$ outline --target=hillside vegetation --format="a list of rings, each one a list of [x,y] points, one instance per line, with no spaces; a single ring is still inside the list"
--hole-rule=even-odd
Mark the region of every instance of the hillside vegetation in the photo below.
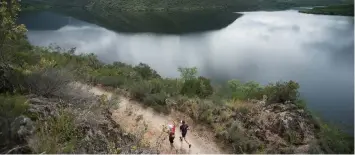
[[[350,16],[354,16],[354,6],[353,4],[350,4],[346,5],[335,5],[323,7],[317,7],[307,10],[300,10],[301,13],[315,14],[332,15],[337,15]]]
[[[213,86],[208,78],[199,76],[197,68],[178,68],[181,78],[164,78],[146,64],[130,65],[119,62],[108,64],[99,61],[94,54],[85,54],[75,55],[75,48],[67,50],[56,47],[36,47],[29,45],[25,34],[27,30],[24,25],[16,25],[15,21],[19,8],[16,0],[12,0],[10,5],[2,1],[0,7],[0,78],[2,82],[0,86],[0,124],[1,129],[0,140],[0,153],[155,153],[153,149],[143,144],[137,135],[124,133],[116,123],[111,120],[110,109],[114,109],[117,103],[115,97],[109,102],[104,96],[100,98],[94,97],[83,89],[79,89],[72,84],[78,82],[94,85],[99,84],[122,95],[123,93],[145,106],[149,106],[160,112],[167,114],[173,109],[184,112],[193,119],[215,131],[216,135],[231,153],[354,153],[353,144],[353,138],[343,133],[336,128],[322,122],[307,110],[304,102],[299,98],[298,83],[293,81],[272,83],[266,86],[262,86],[255,82],[242,83],[237,80],[231,80],[222,86]]]
[[[224,28],[233,22],[238,18],[242,16],[241,14],[228,12],[204,11],[200,12],[196,11],[190,12],[123,12],[116,14],[111,14],[107,15],[101,14],[92,14],[89,12],[82,9],[62,9],[54,8],[50,11],[57,12],[60,14],[64,14],[86,22],[93,23],[112,30],[118,32],[137,33],[148,32],[170,34],[181,34],[194,33],[214,30],[218,30]]]
[[[21,11],[31,11],[44,10],[52,8],[52,6],[48,4],[40,3],[29,3],[25,1],[25,3],[24,1],[21,5]]]
[[[122,11],[175,11],[210,10],[219,10],[242,11],[260,10],[279,9],[285,9],[293,7],[306,6],[312,6],[327,5],[343,3],[343,0],[45,0],[24,0],[24,2],[43,3],[51,4],[53,6],[76,7],[80,7],[85,8],[89,11],[99,14],[104,13],[110,13]]]

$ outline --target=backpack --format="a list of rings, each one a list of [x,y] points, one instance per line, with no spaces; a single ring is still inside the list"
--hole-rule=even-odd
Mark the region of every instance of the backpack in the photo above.
[[[168,125],[169,133],[172,137],[173,136],[175,135],[175,125],[170,124]]]

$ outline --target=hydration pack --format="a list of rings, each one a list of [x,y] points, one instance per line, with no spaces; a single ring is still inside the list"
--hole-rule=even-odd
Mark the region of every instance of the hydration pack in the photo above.
[[[169,133],[172,135],[176,134],[175,133],[175,125],[170,124],[168,125]]]

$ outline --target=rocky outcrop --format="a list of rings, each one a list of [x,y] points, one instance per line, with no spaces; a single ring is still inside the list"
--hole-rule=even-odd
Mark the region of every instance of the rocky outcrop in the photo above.
[[[71,153],[125,153],[136,154],[143,153],[148,154],[157,152],[152,152],[152,150],[146,147],[140,147],[140,139],[132,135],[125,133],[111,118],[111,114],[107,107],[103,106],[98,97],[91,97],[90,100],[86,99],[74,100],[74,99],[70,102],[59,99],[51,99],[32,95],[28,95],[28,101],[29,107],[28,112],[33,118],[31,118],[24,116],[17,117],[10,125],[12,136],[17,142],[15,144],[24,144],[12,149],[10,153],[42,153],[39,141],[44,140],[37,133],[39,128],[42,126],[48,126],[43,129],[54,128],[47,125],[52,121],[64,116],[63,115],[64,111],[73,116],[74,119],[72,124],[76,131],[80,132],[77,134],[80,135],[76,141],[75,148],[71,149]],[[65,153],[67,148],[58,148],[55,153]],[[58,142],[57,147],[66,146],[64,145]],[[26,146],[26,150],[19,147]],[[52,152],[44,152],[48,154]],[[49,129],[52,130],[59,130],[57,129]]]
[[[35,129],[35,127],[34,123],[30,118],[23,116],[18,116],[11,124],[11,133],[13,134],[12,137],[16,137],[16,139],[23,140],[27,138],[28,136],[32,135]]]
[[[31,114],[36,115],[38,119],[42,119],[43,118],[45,119],[50,117],[54,117],[58,116],[57,102],[53,101],[50,100],[50,99],[35,97],[37,98],[30,98],[33,97],[35,96],[28,96],[30,99],[28,101],[30,104],[30,106],[28,110]]]
[[[198,122],[205,122],[209,124],[214,128],[217,138],[218,138],[229,146],[232,145],[231,152],[236,153],[307,153],[312,151],[309,149],[316,149],[319,153],[319,147],[317,150],[317,145],[315,141],[317,140],[316,133],[318,132],[319,126],[309,112],[290,102],[284,103],[266,103],[266,98],[262,101],[257,100],[241,101],[236,101],[233,103],[217,106],[213,105],[210,101],[196,101],[188,99],[180,101],[178,100],[174,103],[167,102],[172,106],[176,105],[176,108],[187,113]]]
[[[31,149],[26,145],[26,140],[34,133],[35,129],[35,125],[33,121],[29,118],[25,116],[22,115],[17,117],[10,121],[9,119],[7,123],[1,122],[0,124],[2,128],[1,137],[2,141],[1,144],[5,144],[5,146],[1,146],[2,148],[0,149],[2,153],[11,154],[16,153],[14,154],[27,153],[31,153]],[[6,138],[7,139],[2,139],[2,138]],[[6,124],[1,124],[4,123]]]
[[[316,127],[312,121],[312,118],[310,114],[304,110],[299,108],[295,105],[291,103],[283,104],[279,103],[271,104],[265,104],[265,102],[258,102],[250,111],[247,115],[240,115],[241,120],[244,120],[243,125],[249,132],[248,133],[256,136],[259,140],[263,141],[269,150],[265,150],[270,153],[290,153],[299,152],[308,153],[309,144],[315,139],[315,131]],[[282,152],[275,152],[276,149]]]

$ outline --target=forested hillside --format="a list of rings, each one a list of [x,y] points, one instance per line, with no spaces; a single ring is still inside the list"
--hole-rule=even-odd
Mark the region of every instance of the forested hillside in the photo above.
[[[31,2],[36,3],[45,3],[50,4],[56,6],[65,6],[80,7],[84,7],[91,11],[104,11],[108,12],[117,11],[157,11],[180,10],[226,10],[226,9],[230,10],[239,11],[258,10],[283,9],[292,7],[305,6],[320,6],[335,4],[346,3],[346,0],[46,0],[24,0],[25,3]]]
[[[350,16],[354,16],[354,4],[349,4],[347,5],[335,5],[324,7],[317,7],[307,10],[300,10],[301,13],[315,14],[332,15],[337,15]]]
[[[56,12],[77,18],[78,19],[91,23],[93,23],[118,32],[136,33],[147,32],[151,32],[163,34],[182,34],[202,32],[214,30],[218,30],[224,28],[235,21],[237,19],[242,16],[242,14],[229,12],[206,11],[196,12],[198,11],[190,12],[127,12],[123,12],[116,14],[105,14],[106,16],[102,15],[94,14],[88,12],[82,9],[60,9],[52,8],[51,11]],[[116,20],[111,20],[113,18]]]

